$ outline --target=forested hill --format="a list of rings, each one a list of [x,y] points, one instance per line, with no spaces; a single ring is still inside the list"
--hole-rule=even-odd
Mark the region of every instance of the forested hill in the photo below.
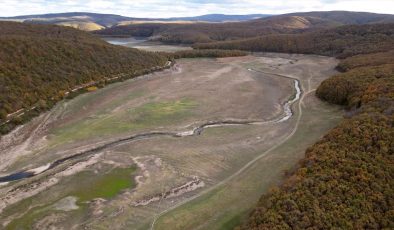
[[[389,23],[394,23],[394,14],[381,14],[365,12],[338,11],[315,11],[313,12],[301,12],[286,14],[282,16],[298,16],[302,17],[306,16],[319,18],[329,20],[335,21],[344,25],[350,25],[348,24],[357,25],[366,24]]]
[[[362,12],[334,11],[329,11],[325,12],[308,12],[279,15],[241,22],[225,23],[205,23],[183,24],[181,23],[173,24],[154,24],[150,23],[129,25],[116,26],[95,32],[102,35],[121,36],[140,36],[151,37],[152,39],[168,43],[186,43],[190,44],[199,43],[207,43],[221,41],[227,41],[250,38],[274,34],[291,34],[309,31],[314,31],[320,29],[324,29],[353,24],[357,25],[385,23],[394,23],[394,15],[386,14],[378,14]]]
[[[144,72],[154,67],[165,65],[167,58],[162,55],[111,45],[92,35],[75,29],[65,27],[49,25],[34,25],[12,22],[0,22],[0,124],[7,120],[7,115],[16,111],[33,107],[37,110],[50,108],[55,102],[63,98],[66,92],[86,83],[101,81],[104,85],[104,80],[120,74],[125,74],[130,77]],[[12,128],[12,122],[1,126],[1,131],[5,132]]]
[[[254,37],[270,34],[291,33],[296,33],[319,28],[323,28],[337,26],[338,24],[328,20],[310,17],[302,17],[289,16],[285,17],[272,17],[242,22],[214,23],[201,23],[187,24],[177,23],[179,24],[151,23],[126,25],[109,28],[94,32],[100,35],[111,36],[133,36],[152,37],[152,39],[166,43],[183,43],[187,44],[204,43]]]
[[[394,24],[375,24],[371,25],[349,25],[306,33],[298,34],[281,34],[264,36],[248,39],[232,41],[201,44],[197,44],[193,47],[200,49],[232,49],[249,51],[295,53],[314,54],[342,57],[352,56],[358,54],[385,51],[394,48]]]
[[[0,20],[14,21],[38,24],[48,24],[68,26],[88,31],[98,30],[115,26],[125,24],[131,24],[145,22],[189,22],[214,22],[237,21],[244,21],[271,16],[272,15],[260,14],[238,15],[212,14],[188,17],[164,18],[143,18],[129,17],[112,14],[106,14],[83,12],[68,12],[66,13],[58,13],[35,15],[26,15],[11,17],[0,17]]]
[[[324,81],[315,92],[318,97],[331,103],[344,105],[347,110],[344,121],[307,150],[305,158],[300,163],[298,170],[285,181],[280,188],[273,189],[273,193],[262,196],[246,223],[236,229],[394,229],[394,53],[393,24],[387,25],[349,26],[323,32],[292,36],[280,36],[232,43],[228,43],[223,46],[215,44],[214,48],[242,48],[248,50],[326,54],[342,57],[339,67],[343,72]]]

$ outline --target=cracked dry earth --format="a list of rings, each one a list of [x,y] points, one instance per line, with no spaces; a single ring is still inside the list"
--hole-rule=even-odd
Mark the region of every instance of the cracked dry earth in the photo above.
[[[0,224],[7,229],[134,229],[165,228],[172,225],[176,229],[200,228],[205,229],[219,228],[232,215],[244,215],[262,193],[281,179],[284,170],[295,166],[307,146],[299,145],[294,154],[283,151],[281,155],[274,155],[273,147],[280,147],[291,141],[290,135],[298,136],[296,131],[313,127],[316,133],[311,137],[302,134],[306,144],[311,143],[337,122],[339,110],[322,103],[314,97],[313,92],[320,82],[334,73],[335,59],[316,56],[277,54],[259,54],[252,56],[217,59],[181,59],[171,69],[108,86],[95,92],[82,95],[72,100],[60,102],[54,109],[11,133],[0,140],[0,177],[23,171],[34,172],[34,176],[0,184]],[[219,190],[222,192],[221,204],[203,197]],[[237,192],[222,186],[234,186],[235,182],[244,189]],[[289,113],[284,106],[292,100],[290,116],[286,119],[281,119]],[[213,218],[208,221],[199,212],[214,213]],[[173,219],[178,215],[184,217],[184,221]],[[241,196],[249,196],[242,202],[238,202]],[[268,178],[263,184],[257,178]],[[193,226],[186,225],[187,220],[192,220]],[[293,100],[302,93],[302,100]],[[304,108],[302,117],[300,108]],[[227,210],[233,210],[230,216]]]

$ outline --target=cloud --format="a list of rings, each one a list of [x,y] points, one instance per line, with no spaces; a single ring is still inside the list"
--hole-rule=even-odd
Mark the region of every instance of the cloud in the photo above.
[[[317,0],[219,0],[215,1],[201,0],[0,0],[0,16],[9,16],[33,14],[55,13],[66,12],[87,12],[108,13],[134,17],[148,17],[152,18],[167,17],[192,16],[213,13],[236,14],[248,14],[255,13],[276,14],[305,11],[332,10],[366,11],[380,13],[393,13],[394,5],[394,0]]]

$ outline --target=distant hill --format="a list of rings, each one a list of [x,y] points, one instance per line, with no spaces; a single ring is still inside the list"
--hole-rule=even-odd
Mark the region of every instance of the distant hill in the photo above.
[[[244,21],[256,19],[260,18],[264,18],[272,16],[273,15],[267,14],[257,14],[239,15],[235,15],[215,14],[206,14],[208,15],[204,15],[192,17],[186,17],[170,18],[167,20],[174,21],[195,21],[216,22],[221,22],[240,21]]]
[[[260,36],[269,34],[292,33],[297,33],[309,30],[339,26],[338,23],[329,20],[312,17],[284,16],[282,17],[271,17],[241,22],[213,23],[178,24],[169,23],[153,24],[155,23],[136,24],[116,26],[95,32],[98,34],[109,36],[139,36],[150,37],[155,40],[167,43],[183,43],[188,44],[232,40]]]
[[[52,24],[68,26],[87,31],[98,30],[124,24],[131,24],[139,22],[167,22],[186,21],[195,22],[199,21],[204,22],[214,22],[237,21],[243,21],[266,17],[271,16],[264,14],[238,15],[210,14],[200,16],[190,17],[158,18],[140,18],[128,17],[111,14],[104,14],[80,12],[72,12],[68,13],[60,13],[36,15],[28,15],[12,17],[6,17],[0,18],[0,20],[27,22],[37,24]]]
[[[337,11],[318,11],[314,12],[306,12],[286,14],[280,16],[293,16],[310,17],[314,17],[334,21],[338,23],[345,24],[361,24],[384,23],[394,23],[394,15],[390,14],[380,14],[364,12]]]
[[[19,110],[34,107],[38,110],[50,108],[56,102],[64,97],[66,92],[76,87],[87,83],[98,82],[105,84],[105,80],[114,76],[121,74],[132,76],[158,66],[163,66],[168,59],[161,55],[123,47],[111,45],[99,38],[88,33],[71,28],[51,25],[36,25],[13,22],[0,22],[0,123],[4,122],[9,114]],[[5,132],[13,127],[1,126],[0,131]]]
[[[13,21],[26,22],[38,24],[52,24],[70,26],[80,29],[85,30],[95,30],[113,26],[117,25],[119,22],[126,21],[135,20],[134,18],[126,17],[118,15],[110,14],[102,14],[79,12],[73,12],[69,13],[46,14],[40,15],[29,15],[12,17],[4,18],[0,18],[2,20],[9,20]]]
[[[50,14],[34,15],[30,15],[11,17],[5,19],[14,19],[28,21],[33,21],[37,20],[48,21],[54,20],[52,21],[72,21],[76,20],[93,22],[103,26],[107,27],[115,25],[120,21],[131,20],[135,18],[126,17],[118,15],[110,14],[99,14],[95,13],[77,12],[72,12],[68,13],[60,13]]]
[[[150,37],[154,40],[170,43],[186,43],[190,44],[197,43],[207,43],[211,42],[235,40],[255,37],[272,34],[297,33],[322,29],[331,28],[343,25],[356,24],[360,25],[364,24],[383,23],[394,22],[394,15],[358,12],[336,11],[329,11],[327,12],[312,12],[298,13],[279,15],[261,18],[248,21],[220,23],[206,23],[182,24],[165,23],[157,24],[150,23],[116,26],[102,30],[97,32],[97,34],[115,36],[143,36]]]

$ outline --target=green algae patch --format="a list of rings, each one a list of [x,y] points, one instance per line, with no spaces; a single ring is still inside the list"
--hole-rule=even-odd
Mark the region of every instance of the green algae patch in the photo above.
[[[134,188],[135,184],[132,174],[137,170],[134,166],[130,168],[115,168],[103,175],[98,175],[91,171],[86,171],[75,175],[75,179],[78,180],[79,186],[72,191],[70,195],[78,197],[78,203],[89,201],[96,198],[100,198],[109,199],[114,197],[122,191],[126,189]]]

